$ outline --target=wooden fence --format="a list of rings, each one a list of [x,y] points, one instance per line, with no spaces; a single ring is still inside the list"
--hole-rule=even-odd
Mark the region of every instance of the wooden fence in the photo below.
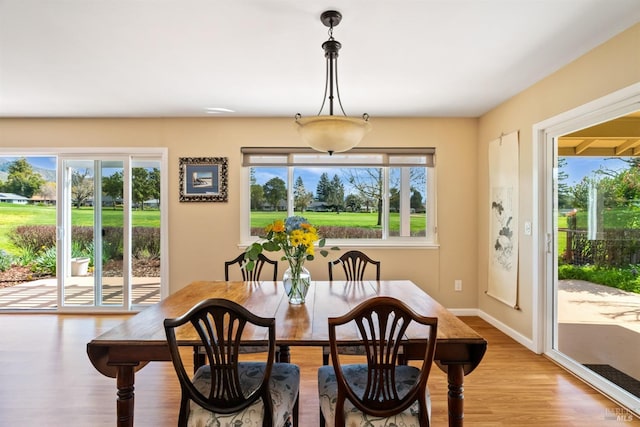
[[[640,264],[640,230],[636,229],[606,230],[597,234],[597,240],[588,239],[588,231],[584,230],[565,228],[557,231],[566,233],[566,249],[562,255],[565,262],[574,265],[591,265],[613,267],[623,267],[633,264]]]

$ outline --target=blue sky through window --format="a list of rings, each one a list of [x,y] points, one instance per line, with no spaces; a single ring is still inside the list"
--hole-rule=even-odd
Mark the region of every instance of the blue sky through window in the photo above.
[[[583,177],[590,175],[597,170],[601,168],[603,169],[618,170],[628,168],[628,164],[622,160],[624,158],[604,157],[580,157],[568,156],[563,158],[567,160],[567,165],[562,169],[567,173],[568,177],[566,184],[570,186],[573,186],[581,181]]]
[[[45,169],[56,170],[56,158],[49,156],[38,156],[36,157],[25,157],[27,162],[33,166]],[[21,157],[0,157],[0,159],[9,162],[15,161]]]

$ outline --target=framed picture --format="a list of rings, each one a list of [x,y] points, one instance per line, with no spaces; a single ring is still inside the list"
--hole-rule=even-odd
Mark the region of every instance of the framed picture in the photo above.
[[[228,182],[227,157],[192,157],[182,158],[179,158],[179,202],[227,202],[228,194],[227,186]]]

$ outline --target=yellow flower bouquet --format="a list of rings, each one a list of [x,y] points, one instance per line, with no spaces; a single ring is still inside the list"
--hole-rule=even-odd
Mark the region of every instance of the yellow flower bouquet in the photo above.
[[[322,249],[318,252],[323,256],[327,257],[328,251],[324,250],[325,238],[320,238],[318,230],[304,218],[300,216],[291,216],[283,220],[276,220],[265,228],[266,236],[261,236],[261,240],[252,244],[245,252],[246,263],[245,268],[249,271],[253,269],[260,253],[264,251],[274,252],[283,251],[282,261],[288,261],[289,269],[284,273],[283,280],[290,303],[297,304],[304,303],[310,283],[310,274],[304,267],[304,261],[315,259],[315,245]],[[334,246],[333,250],[339,249]]]

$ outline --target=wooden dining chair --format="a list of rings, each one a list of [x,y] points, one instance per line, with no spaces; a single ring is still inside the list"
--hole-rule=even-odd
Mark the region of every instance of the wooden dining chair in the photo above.
[[[347,281],[363,280],[365,272],[369,264],[375,266],[376,270],[375,280],[380,280],[380,261],[376,261],[367,256],[365,253],[355,250],[344,252],[338,259],[328,262],[329,280],[333,281],[333,266],[339,264],[343,267],[344,272]]]
[[[333,365],[320,367],[318,371],[318,385],[320,404],[320,425],[324,427],[326,422],[330,426],[362,426],[383,425],[430,426],[430,403],[427,382],[434,356],[437,330],[437,318],[418,315],[400,300],[389,297],[375,297],[362,303],[345,315],[328,319],[330,347]],[[397,364],[398,353],[407,328],[413,322],[423,325],[426,342],[421,367]],[[366,363],[356,364],[343,364],[340,358],[338,334],[344,324],[352,330],[356,327],[360,334],[362,345],[366,353]]]
[[[277,261],[269,259],[264,254],[260,253],[254,267],[251,271],[247,271],[244,267],[246,262],[244,251],[234,259],[229,261],[225,261],[225,281],[230,281],[230,266],[237,265],[242,275],[243,281],[260,281],[263,267],[267,264],[272,266],[273,275],[272,280],[277,282],[278,278],[278,265]],[[244,346],[239,350],[243,353],[259,353],[267,351],[267,348],[263,346]],[[279,351],[276,349],[276,361],[279,361]]]
[[[272,265],[273,276],[272,280],[277,281],[278,262],[267,258],[264,254],[259,254],[258,260],[255,261],[255,267],[250,272],[243,268],[246,262],[244,251],[231,261],[225,261],[225,281],[230,281],[230,267],[236,265],[241,272],[243,281],[259,281],[261,276],[263,267],[267,264]],[[196,346],[194,350],[193,358],[194,362],[194,371],[204,364],[204,353],[203,348]],[[242,353],[262,353],[268,351],[268,347],[264,346],[254,346],[244,345],[238,350]],[[276,361],[279,361],[279,351],[276,351]]]
[[[380,270],[381,262],[373,260],[364,253],[356,250],[352,250],[344,253],[336,260],[328,262],[329,281],[333,281],[333,266],[339,264],[343,267],[345,277],[347,281],[359,281],[363,280],[365,272],[369,264],[376,267],[376,280],[380,280]],[[364,349],[359,346],[343,346],[338,350],[343,354],[360,355],[364,355]],[[322,346],[323,365],[327,365],[329,361],[329,357],[330,353],[329,346]]]
[[[276,329],[275,319],[259,317],[233,301],[216,298],[202,301],[180,317],[164,320],[164,327],[173,363],[181,388],[181,399],[178,426],[248,425],[277,426],[298,426],[298,402],[300,379],[300,371],[298,365],[274,362]],[[268,336],[268,351],[262,361],[239,361],[239,350],[245,329],[265,331],[263,336]],[[200,344],[206,351],[206,363],[198,369],[191,378],[187,373],[180,353],[181,342],[177,339],[176,330],[180,331],[182,343],[186,337],[199,338]]]
[[[263,267],[267,264],[272,266],[273,275],[271,280],[276,281],[278,280],[278,265],[277,261],[267,258],[264,254],[260,253],[254,267],[251,271],[247,271],[244,267],[246,262],[244,251],[234,259],[229,261],[225,261],[225,281],[230,281],[230,266],[237,265],[241,272],[243,281],[260,281]]]

